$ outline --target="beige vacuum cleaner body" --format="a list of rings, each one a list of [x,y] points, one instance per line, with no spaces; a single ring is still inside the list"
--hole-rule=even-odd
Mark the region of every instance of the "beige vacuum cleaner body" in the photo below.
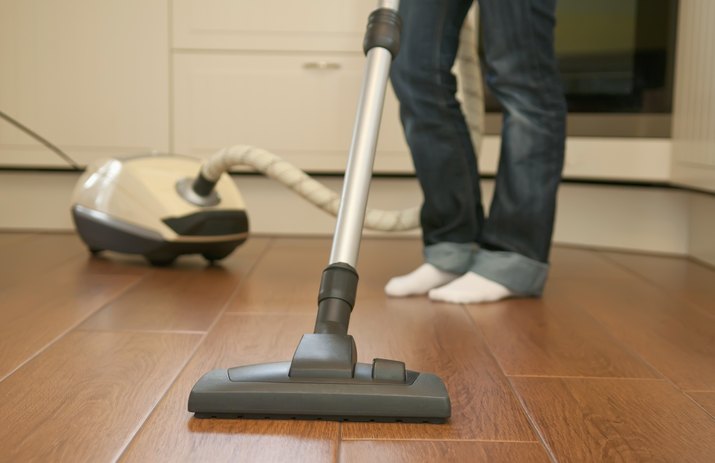
[[[231,178],[226,174],[221,175],[209,196],[197,196],[191,188],[192,180],[201,169],[202,160],[185,156],[163,155],[146,155],[98,161],[90,165],[77,183],[73,195],[71,211],[78,233],[92,252],[110,251],[143,255],[153,265],[169,265],[179,256],[185,254],[200,254],[210,261],[219,260],[227,256],[248,237],[249,228],[245,205],[239,191]]]

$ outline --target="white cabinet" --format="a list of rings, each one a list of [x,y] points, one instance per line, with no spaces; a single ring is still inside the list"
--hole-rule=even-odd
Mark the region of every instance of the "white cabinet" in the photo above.
[[[168,1],[123,0],[119,1],[67,0],[59,2],[38,0],[0,0],[0,108],[62,148],[82,164],[98,157],[133,154],[155,150],[166,151],[169,147],[169,76]],[[0,166],[65,166],[64,161],[4,121],[0,119]]]
[[[173,0],[173,47],[181,49],[251,50],[344,51],[360,51],[367,18],[378,2],[370,0],[248,0]]]
[[[378,3],[368,0],[309,0],[298,2],[283,0],[257,0],[236,2],[231,0],[175,0],[173,4],[174,75],[173,133],[174,151],[206,157],[225,145],[240,144],[254,145],[274,152],[303,169],[313,172],[342,172],[346,165],[357,104],[366,61],[361,46],[368,15]],[[412,164],[399,121],[398,104],[390,86],[386,99],[375,165],[375,172],[412,172]]]
[[[174,150],[180,153],[202,156],[209,155],[224,146],[235,144],[253,145],[272,151],[304,169],[316,172],[341,172],[345,168],[362,78],[365,60],[362,54],[312,53],[301,54],[277,53],[255,54],[248,53],[226,54],[177,54],[174,58]],[[375,165],[376,171],[390,172],[411,170],[411,164],[399,121],[397,102],[390,89],[385,106]]]
[[[689,2],[681,2],[679,14],[678,57],[675,80],[676,84],[674,107],[674,152],[671,179],[677,183],[715,193],[715,54],[711,45],[715,39],[715,29],[711,26],[715,20],[715,2],[704,0],[696,0]]]
[[[0,108],[68,151],[81,165],[100,157],[134,154],[154,150],[205,156],[228,144],[250,144],[271,150],[310,172],[343,172],[346,161],[365,62],[361,47],[367,18],[378,2],[371,0],[155,0],[66,1],[0,0]],[[571,178],[665,181],[670,179],[670,140],[571,138],[564,175]],[[703,65],[697,93],[682,92],[675,114],[679,147],[672,173],[676,180],[712,189],[712,116],[690,109],[709,88],[712,63],[695,60]],[[399,120],[397,101],[388,87],[375,165],[376,173],[410,173],[414,171]],[[65,165],[61,159],[13,127],[0,120],[0,166],[40,167]],[[495,173],[498,159],[499,137],[486,137],[479,157],[483,173]],[[707,172],[704,180],[690,181],[692,176]],[[676,79],[690,89],[690,80]]]

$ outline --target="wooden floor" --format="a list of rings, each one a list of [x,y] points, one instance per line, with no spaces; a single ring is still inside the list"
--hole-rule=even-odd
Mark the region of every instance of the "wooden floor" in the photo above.
[[[320,274],[329,257],[329,239],[252,238],[220,267],[207,268],[199,258],[183,258],[175,268],[155,269],[134,258],[117,255],[91,259],[75,235],[0,233],[0,461],[141,462],[215,461],[250,462],[399,462],[474,461],[541,462],[640,461],[715,462],[715,271],[684,259],[558,247],[554,250],[551,276],[544,298],[465,306],[433,303],[425,298],[387,299],[381,291],[388,277],[408,271],[420,262],[420,246],[416,240],[364,239],[360,255],[358,300],[350,325],[363,363],[377,357],[405,360],[408,368],[438,373],[446,382],[454,412],[448,425],[271,421],[196,420],[186,410],[188,393],[196,380],[209,369],[289,359],[301,335],[312,330]]]

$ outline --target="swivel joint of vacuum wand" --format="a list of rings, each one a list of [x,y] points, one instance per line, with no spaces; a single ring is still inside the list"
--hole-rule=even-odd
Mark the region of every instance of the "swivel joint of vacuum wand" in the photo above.
[[[319,334],[336,334],[347,335],[350,316],[355,303],[358,279],[358,274],[353,267],[345,263],[334,263],[326,267],[322,275],[318,299],[318,311],[314,333]]]
[[[377,47],[383,48],[388,50],[394,59],[398,54],[400,47],[400,39],[402,23],[399,15],[397,11],[389,6],[382,6],[376,10],[369,16],[368,23],[363,42],[363,50],[366,55],[370,49]]]

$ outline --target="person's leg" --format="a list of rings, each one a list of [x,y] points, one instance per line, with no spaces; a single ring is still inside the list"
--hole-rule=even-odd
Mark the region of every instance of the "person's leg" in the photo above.
[[[457,82],[451,71],[456,56],[462,24],[472,0],[421,0],[400,2],[400,14],[403,21],[400,52],[393,63],[391,71],[391,82],[400,103],[400,114],[406,139],[410,149],[418,179],[424,195],[421,217],[426,265],[407,275],[391,280],[384,290],[390,295],[400,296],[425,293],[431,288],[441,285],[467,271],[471,263],[474,245],[483,223],[483,213],[475,155],[468,128],[456,97]]]
[[[553,47],[556,0],[479,0],[484,44],[487,83],[504,108],[501,154],[492,205],[478,242],[480,247],[467,274],[445,286],[430,292],[430,298],[454,302],[479,302],[507,297],[511,295],[540,296],[546,280],[556,203],[556,195],[563,168],[566,106]]]

